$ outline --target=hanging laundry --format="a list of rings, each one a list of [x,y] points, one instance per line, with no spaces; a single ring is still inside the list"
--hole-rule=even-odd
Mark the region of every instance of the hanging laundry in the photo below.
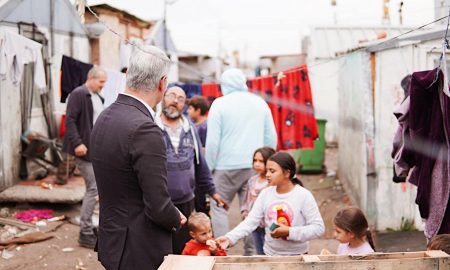
[[[25,64],[34,63],[34,82],[41,92],[46,92],[46,82],[45,71],[42,56],[42,45],[22,36],[3,29],[0,32],[0,78],[5,79],[8,72],[9,73],[11,80],[14,84],[18,84],[22,79],[22,75]]]
[[[450,137],[450,98],[443,92],[443,72],[439,69],[412,73],[411,79],[410,94],[394,113],[400,123],[394,139],[394,146],[392,154],[395,164],[396,175],[407,176],[408,181],[417,186],[417,196],[415,201],[419,208],[421,217],[425,219],[425,235],[429,241],[435,234],[450,233],[450,212],[449,208],[450,184],[450,165],[448,161],[450,157]]]
[[[107,79],[103,88],[100,94],[105,100],[104,105],[105,108],[114,103],[117,98],[119,94],[124,92],[126,85],[126,78],[124,73],[118,71],[110,70],[106,69],[107,75]]]
[[[219,84],[209,83],[205,83],[201,85],[202,95],[202,96],[206,97],[209,103],[212,104],[213,101],[217,98],[222,96],[222,93],[220,89],[220,85]]]
[[[69,94],[77,87],[85,83],[87,79],[87,73],[93,66],[92,64],[88,64],[77,60],[67,56],[63,55],[62,59],[61,68],[61,97],[60,101],[64,104]]]
[[[187,98],[189,99],[194,96],[202,95],[202,89],[200,84],[193,84],[188,83],[184,84],[174,84],[177,86],[183,89],[185,93]]]
[[[318,138],[318,128],[314,114],[313,103],[309,79],[306,64],[298,68],[284,72],[285,77],[280,80],[278,92],[277,94],[280,98],[281,106],[280,119],[280,149],[314,148],[314,140]]]
[[[277,136],[279,139],[281,134],[280,131],[280,111],[281,107],[279,103],[280,99],[279,98],[279,87],[276,86],[276,77],[270,76],[265,76],[263,77],[259,77],[252,79],[247,82],[249,89],[249,91],[254,93],[262,97],[268,104],[271,111],[276,130],[277,130]]]

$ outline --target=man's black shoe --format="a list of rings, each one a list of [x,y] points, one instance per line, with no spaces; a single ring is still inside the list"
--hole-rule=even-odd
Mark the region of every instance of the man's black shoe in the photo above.
[[[95,245],[96,245],[97,239],[96,235],[92,234],[82,234],[80,233],[79,237],[78,242],[80,246],[92,249],[94,249]]]

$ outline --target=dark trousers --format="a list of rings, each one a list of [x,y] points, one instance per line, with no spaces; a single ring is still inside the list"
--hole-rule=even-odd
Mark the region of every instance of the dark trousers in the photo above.
[[[173,236],[172,239],[173,250],[173,254],[181,254],[184,248],[186,243],[190,240],[190,237],[188,227],[186,222]],[[174,204],[187,219],[194,210],[195,206],[194,199],[190,201],[185,203],[179,204]]]
[[[210,209],[207,203],[206,198],[206,194],[198,189],[196,188],[194,192],[195,194],[195,208],[196,212],[200,212],[204,213],[209,216],[209,213]]]

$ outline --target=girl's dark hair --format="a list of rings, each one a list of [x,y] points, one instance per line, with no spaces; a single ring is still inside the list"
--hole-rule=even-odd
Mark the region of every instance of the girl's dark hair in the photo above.
[[[442,235],[437,235],[432,238],[428,244],[427,247],[428,250],[441,250],[448,254],[450,254],[450,234],[440,234]]]
[[[367,236],[367,240],[374,251],[375,251],[375,247],[373,237],[368,225],[368,222],[362,210],[356,207],[348,207],[339,211],[334,218],[334,224],[341,229],[345,230],[345,231],[353,233],[357,238],[362,239]]]
[[[294,159],[289,153],[283,152],[277,152],[268,159],[269,160],[274,162],[278,164],[283,170],[284,171],[289,171],[291,180],[294,184],[298,184],[303,187],[303,183],[296,176],[296,164]]]
[[[263,147],[256,149],[253,155],[253,159],[255,157],[256,153],[260,153],[262,155],[264,164],[266,164],[268,160],[271,156],[275,154],[276,151],[273,148],[269,147]]]

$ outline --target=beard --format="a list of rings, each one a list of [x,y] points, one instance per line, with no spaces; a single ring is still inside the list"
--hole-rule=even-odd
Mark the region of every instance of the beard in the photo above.
[[[162,111],[165,116],[170,119],[177,119],[181,117],[181,114],[177,109],[169,107],[164,104],[163,103],[163,107]]]

